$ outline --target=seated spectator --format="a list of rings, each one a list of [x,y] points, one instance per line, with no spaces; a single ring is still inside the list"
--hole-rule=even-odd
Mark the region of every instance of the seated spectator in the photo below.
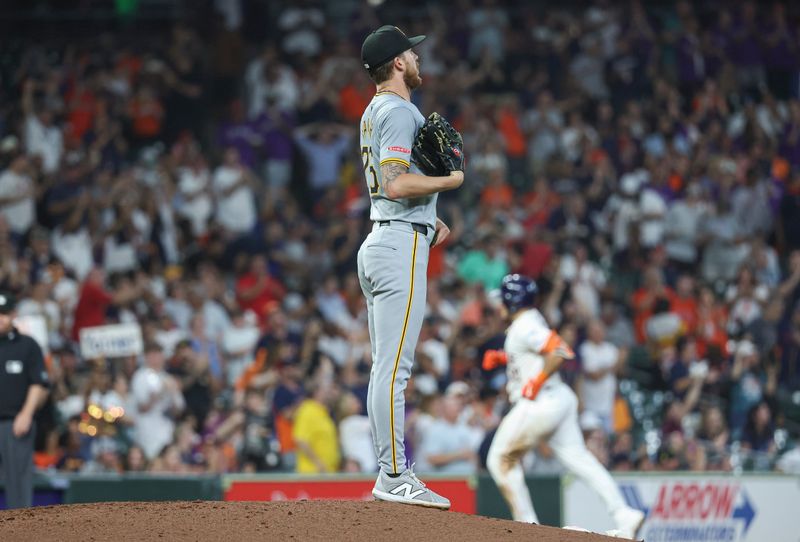
[[[129,447],[124,462],[124,472],[146,472],[148,469],[148,462],[141,447],[133,445]]]
[[[656,469],[663,471],[672,471],[689,470],[689,465],[686,452],[687,442],[683,434],[679,431],[672,431],[664,436],[661,447],[659,448],[657,456],[657,464]]]
[[[81,419],[78,414],[69,418],[65,429],[59,437],[59,445],[62,451],[62,455],[56,464],[56,468],[60,471],[71,472],[79,472],[83,467],[91,458],[90,438],[80,431],[80,423]]]
[[[631,471],[635,469],[634,462],[633,438],[630,432],[615,434],[610,452],[610,466],[613,471]]]
[[[610,462],[608,444],[607,432],[604,428],[604,423],[601,418],[591,411],[584,411],[580,416],[579,421],[579,425],[582,432],[587,449],[595,456],[600,463],[607,467]]]
[[[740,438],[747,420],[747,416],[751,409],[765,398],[774,396],[777,387],[778,367],[774,364],[767,364],[765,368],[761,362],[761,355],[750,340],[746,339],[738,343],[734,352],[734,360],[730,376],[732,384],[730,409],[730,425],[734,438]]]
[[[713,469],[723,467],[728,453],[728,447],[730,443],[730,432],[728,428],[722,410],[718,405],[713,405],[705,408],[702,412],[700,425],[696,435],[705,451],[706,461],[706,468]]]
[[[361,401],[351,393],[345,393],[340,398],[338,411],[339,425],[339,435],[342,448],[343,472],[356,472],[375,473],[378,468],[377,459],[375,455],[369,418],[362,413]]]
[[[693,411],[698,403],[705,378],[705,375],[695,373],[690,376],[690,385],[685,396],[680,400],[672,400],[667,402],[665,406],[665,411],[661,429],[662,434],[665,440],[670,434],[677,433],[684,434],[684,424],[686,416]]]
[[[274,415],[264,391],[251,389],[246,392],[243,405],[229,416],[217,429],[214,435],[215,441],[223,441],[234,434],[241,434],[242,440],[240,451],[240,464],[250,472],[260,472],[278,469],[282,466],[280,445],[275,430]]]
[[[687,390],[691,384],[690,372],[696,369],[699,362],[695,340],[688,336],[683,336],[678,339],[676,344],[677,358],[670,368],[668,379],[668,384],[670,389],[677,398],[682,399],[685,395]]]
[[[423,473],[469,474],[475,471],[477,458],[477,454],[470,429],[466,425],[458,421],[460,413],[460,401],[457,397],[451,396],[443,398],[441,408],[441,414],[425,431],[421,436],[418,449],[416,454],[417,470]]]
[[[158,456],[150,462],[149,472],[167,474],[186,474],[191,472],[190,466],[185,463],[181,455],[179,448],[175,445],[167,445]]]
[[[752,407],[747,416],[747,420],[742,434],[741,443],[743,448],[754,452],[758,452],[770,455],[774,454],[776,450],[776,444],[774,438],[774,434],[775,428],[772,414],[772,410],[767,401],[761,401]]]
[[[116,442],[112,437],[106,436],[101,436],[94,440],[91,447],[92,451],[92,458],[81,467],[80,472],[83,474],[118,474],[122,472],[123,468],[118,446]]]

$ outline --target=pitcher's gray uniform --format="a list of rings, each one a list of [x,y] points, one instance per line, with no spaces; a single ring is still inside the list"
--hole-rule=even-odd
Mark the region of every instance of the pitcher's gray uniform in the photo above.
[[[374,444],[380,467],[383,472],[397,474],[406,470],[404,442],[405,388],[412,369],[414,355],[426,305],[427,268],[429,249],[435,231],[437,194],[418,198],[391,200],[382,189],[381,166],[393,161],[406,165],[412,173],[422,174],[410,160],[412,145],[417,132],[425,120],[415,106],[392,92],[378,92],[365,110],[360,123],[361,154],[371,200],[370,218],[374,221],[373,229],[362,244],[358,254],[358,270],[361,287],[367,301],[373,362],[367,402]]]

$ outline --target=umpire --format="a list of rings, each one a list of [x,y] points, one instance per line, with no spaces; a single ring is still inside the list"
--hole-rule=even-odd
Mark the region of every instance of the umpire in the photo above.
[[[15,298],[9,293],[0,291],[0,471],[4,480],[7,508],[28,507],[32,505],[34,428],[33,418],[36,411],[44,402],[48,394],[48,378],[41,349],[34,339],[18,332],[12,324],[15,310]]]

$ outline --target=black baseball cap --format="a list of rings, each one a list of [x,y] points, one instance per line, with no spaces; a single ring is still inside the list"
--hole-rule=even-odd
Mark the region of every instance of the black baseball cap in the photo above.
[[[16,300],[14,296],[9,292],[4,291],[0,291],[0,314],[9,314],[15,309],[16,305]]]
[[[408,38],[398,27],[391,25],[385,25],[370,33],[363,42],[361,54],[363,63],[365,68],[370,71],[388,62],[407,50],[417,45],[427,37],[423,35]]]

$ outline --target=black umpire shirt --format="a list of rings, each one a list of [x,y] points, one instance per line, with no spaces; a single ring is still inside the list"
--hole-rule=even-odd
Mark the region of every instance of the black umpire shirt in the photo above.
[[[0,335],[0,420],[6,420],[13,419],[21,410],[25,402],[29,386],[37,384],[46,388],[49,384],[48,374],[45,368],[43,355],[41,349],[34,339],[26,335],[20,334],[15,328],[7,333]]]

